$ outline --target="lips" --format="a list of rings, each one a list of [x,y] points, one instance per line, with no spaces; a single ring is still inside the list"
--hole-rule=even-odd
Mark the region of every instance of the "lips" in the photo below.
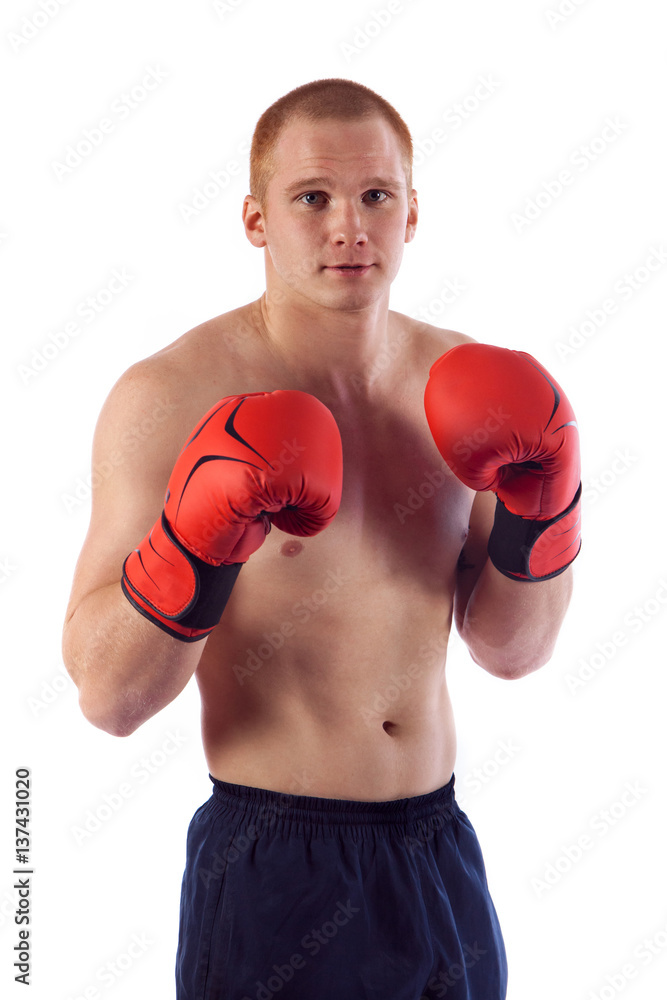
[[[327,265],[327,269],[346,270],[361,270],[366,269],[371,266],[371,264],[357,263],[355,264],[343,264]]]

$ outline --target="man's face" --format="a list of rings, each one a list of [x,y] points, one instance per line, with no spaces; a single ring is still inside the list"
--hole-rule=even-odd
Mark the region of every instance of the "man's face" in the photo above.
[[[266,246],[269,283],[273,289],[298,295],[323,307],[354,311],[372,306],[384,297],[401,264],[404,244],[413,238],[417,219],[416,191],[407,192],[399,142],[391,127],[379,116],[363,121],[310,123],[297,120],[284,127],[275,149],[275,168],[267,187],[264,210],[253,215],[248,205],[243,211],[248,235],[255,246]]]

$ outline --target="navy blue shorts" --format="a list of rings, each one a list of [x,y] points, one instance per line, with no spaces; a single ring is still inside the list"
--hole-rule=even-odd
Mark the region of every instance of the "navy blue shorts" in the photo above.
[[[178,1000],[434,1000],[505,1000],[507,973],[505,950],[496,912],[489,893],[481,849],[470,821],[455,802],[453,774],[448,784],[431,793],[389,801],[369,802],[295,795],[213,780],[212,797],[195,812],[187,834],[187,859],[182,886],[176,974]]]

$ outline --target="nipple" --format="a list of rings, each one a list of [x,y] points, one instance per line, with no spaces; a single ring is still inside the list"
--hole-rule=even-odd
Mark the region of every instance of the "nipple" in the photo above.
[[[281,547],[281,553],[286,556],[291,557],[296,556],[302,552],[304,547],[300,541],[295,540],[291,540],[284,543]]]

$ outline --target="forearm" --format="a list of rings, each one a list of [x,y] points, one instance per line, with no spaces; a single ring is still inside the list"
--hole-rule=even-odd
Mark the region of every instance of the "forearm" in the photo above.
[[[476,663],[496,676],[511,679],[519,678],[540,668],[550,659],[569,603],[572,591],[572,567],[552,579],[535,582],[517,581],[504,576],[488,559],[469,598],[459,631]]]
[[[78,689],[81,711],[91,723],[113,735],[128,735],[172,701],[181,692],[196,669],[206,640],[188,643],[175,639],[144,618],[127,601],[118,583],[90,593],[66,622],[63,634],[63,658],[67,669]]]

